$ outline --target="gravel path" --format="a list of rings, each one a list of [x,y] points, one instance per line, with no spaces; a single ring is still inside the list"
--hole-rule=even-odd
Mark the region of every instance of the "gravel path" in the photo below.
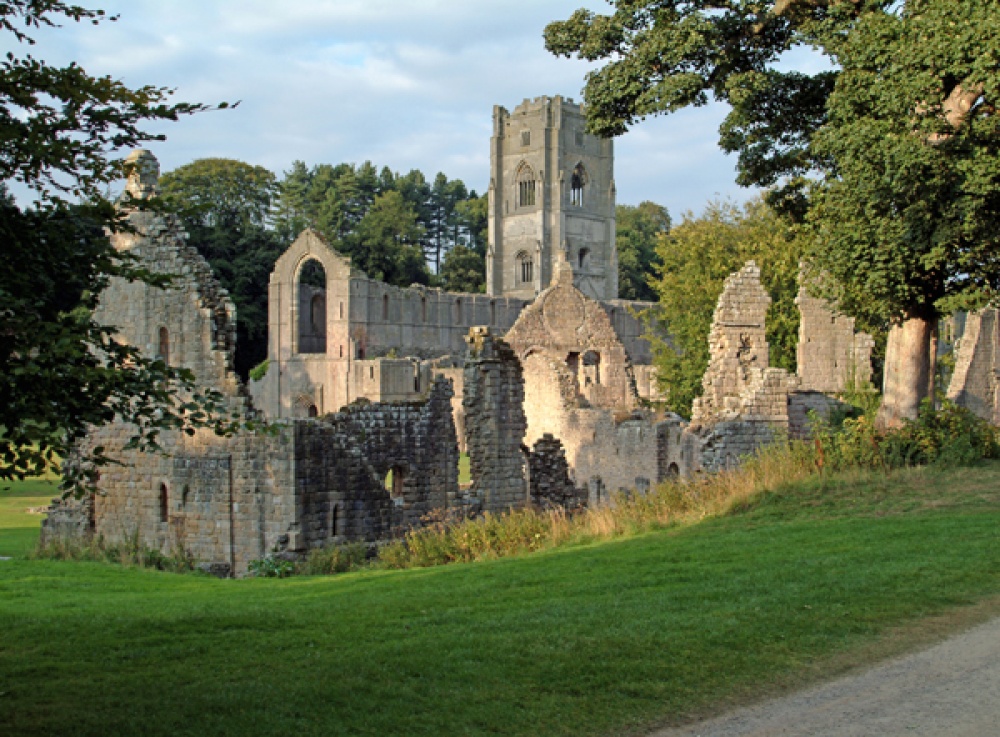
[[[895,737],[993,737],[1000,735],[1000,622],[998,618],[948,639],[926,650],[890,661],[866,671],[691,726],[657,732],[650,737]]]

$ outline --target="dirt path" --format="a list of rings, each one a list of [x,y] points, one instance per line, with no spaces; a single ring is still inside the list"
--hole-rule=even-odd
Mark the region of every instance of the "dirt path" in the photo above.
[[[1000,735],[1000,617],[916,653],[889,661],[864,672],[841,678],[803,691],[690,726],[657,732],[650,737],[895,737],[987,737]]]

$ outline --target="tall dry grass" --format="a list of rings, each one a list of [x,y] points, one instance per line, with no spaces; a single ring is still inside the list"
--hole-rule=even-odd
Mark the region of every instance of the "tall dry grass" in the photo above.
[[[617,493],[609,504],[570,514],[562,509],[523,509],[466,520],[436,519],[425,527],[410,531],[403,539],[383,547],[379,555],[380,565],[390,568],[412,568],[504,557],[572,543],[614,538],[670,526],[690,524],[708,517],[725,514],[764,491],[801,480],[816,472],[815,454],[811,447],[801,442],[770,446],[732,470],[686,480],[666,481],[646,495]]]

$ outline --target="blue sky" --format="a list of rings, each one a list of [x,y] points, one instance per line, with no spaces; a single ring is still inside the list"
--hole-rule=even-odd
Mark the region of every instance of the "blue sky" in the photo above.
[[[544,50],[541,35],[546,22],[565,18],[581,5],[601,12],[610,7],[598,0],[247,0],[107,0],[101,4],[79,0],[121,16],[115,23],[71,25],[35,34],[39,41],[31,53],[51,63],[79,62],[90,74],[115,76],[132,86],[149,84],[177,88],[176,100],[198,102],[241,101],[236,109],[200,114],[160,128],[168,141],[150,146],[165,172],[203,157],[227,157],[265,166],[280,176],[297,159],[309,164],[370,161],[403,173],[416,167],[432,178],[438,170],[480,192],[487,186],[492,106],[497,103],[511,109],[527,97],[560,94],[580,100],[587,63],[553,57]],[[735,157],[724,156],[717,148],[718,125],[726,111],[715,105],[645,121],[616,141],[616,181],[620,203],[634,204],[647,199],[666,205],[675,218],[688,209],[699,212],[707,201],[724,196],[743,201],[753,193],[735,185]]]

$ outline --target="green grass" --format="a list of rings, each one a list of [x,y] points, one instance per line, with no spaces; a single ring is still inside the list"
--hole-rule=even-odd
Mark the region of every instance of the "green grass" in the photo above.
[[[26,509],[48,506],[52,498],[59,495],[56,481],[46,480],[28,480],[0,485],[0,556],[23,556],[35,548],[43,515],[27,513]]]
[[[743,504],[739,513],[633,537],[492,561],[403,571],[371,571],[331,577],[226,581],[90,563],[16,560],[0,564],[0,735],[275,735],[593,735],[631,732],[750,696],[775,681],[793,683],[847,653],[863,652],[898,627],[1000,594],[1000,462],[948,472],[912,470],[885,477],[856,475],[786,486]]]

